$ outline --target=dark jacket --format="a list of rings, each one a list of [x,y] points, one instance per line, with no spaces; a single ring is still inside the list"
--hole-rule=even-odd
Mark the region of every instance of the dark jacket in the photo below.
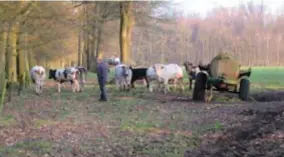
[[[108,72],[108,65],[104,62],[102,60],[102,62],[98,64],[97,69],[97,74],[98,80],[100,84],[105,84],[107,82]]]

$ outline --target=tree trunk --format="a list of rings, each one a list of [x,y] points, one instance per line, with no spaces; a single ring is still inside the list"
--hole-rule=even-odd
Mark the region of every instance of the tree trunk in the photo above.
[[[1,38],[0,53],[0,68],[1,66],[0,71],[0,113],[2,112],[3,106],[4,101],[6,93],[6,71],[5,73],[6,65],[6,58],[7,42],[7,32],[8,31],[4,30],[1,37],[2,39]]]
[[[103,30],[103,22],[99,24],[98,25],[96,29],[96,37],[95,37],[96,39],[94,44],[95,48],[94,55],[96,56],[93,58],[93,62],[91,63],[93,63],[92,67],[93,65],[92,69],[93,68],[92,72],[96,72],[97,62],[97,58],[100,54],[101,55],[102,52],[100,50],[101,39]]]
[[[18,52],[17,59],[17,67],[18,71],[17,69],[18,82],[19,82],[18,94],[19,96],[21,92],[25,83],[26,71],[25,64],[26,60],[25,55],[25,51],[19,48],[22,46],[20,46],[22,41],[23,41],[21,36],[18,31],[17,34],[17,54]]]
[[[144,65],[143,61],[142,63],[141,60],[143,58],[144,59],[146,58],[142,57],[142,56],[141,51],[142,44],[143,34],[141,31],[139,34],[139,38],[137,46],[136,54],[137,54],[135,57],[136,60],[134,61],[138,64],[143,64]]]
[[[16,24],[12,24],[10,29],[9,36],[9,42],[7,59],[8,63],[8,68],[7,66],[8,74],[8,81],[11,82],[17,82],[17,69],[16,65],[17,61],[17,51],[16,47],[17,43],[17,38],[18,26],[20,25]]]
[[[24,44],[24,49],[23,53],[24,51],[25,63],[24,62],[25,69],[25,87],[28,87],[30,83],[30,77],[29,73],[31,68],[30,67],[28,52],[28,44],[27,40],[28,36],[29,35],[25,34],[23,35],[24,39],[23,37],[24,42],[23,40]]]
[[[88,36],[87,25],[88,27],[87,19],[88,15],[87,17],[87,4],[84,4],[84,19],[83,23],[84,21],[83,28],[84,28],[83,31],[83,51],[82,56],[83,60],[82,65],[87,68],[88,68]]]
[[[77,64],[78,66],[82,66],[82,54],[81,43],[82,33],[81,29],[79,29],[78,38],[78,59]]]
[[[129,51],[130,49],[132,30],[134,22],[131,11],[132,7],[132,2],[130,1],[126,1],[128,2],[121,2],[120,5],[120,44],[120,51],[121,61],[126,64],[130,64],[130,53]]]
[[[12,84],[16,82],[17,82],[17,35],[19,24],[20,23],[11,23],[10,26],[9,30],[9,34],[7,58],[7,76],[8,80],[7,83],[9,97],[8,95],[8,101],[11,101],[11,92]]]

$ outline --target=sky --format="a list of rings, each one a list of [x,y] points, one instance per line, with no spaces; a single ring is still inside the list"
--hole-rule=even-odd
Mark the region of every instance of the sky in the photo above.
[[[201,15],[201,16],[205,16],[207,12],[211,10],[212,8],[221,6],[225,7],[229,7],[236,6],[240,4],[245,3],[252,1],[256,4],[261,4],[262,1],[263,1],[264,5],[265,5],[268,7],[268,11],[274,13],[272,14],[277,14],[280,12],[278,11],[284,12],[284,0],[178,0],[173,0],[174,3],[178,3],[179,5],[176,7],[181,10],[182,10],[186,13],[197,13]]]

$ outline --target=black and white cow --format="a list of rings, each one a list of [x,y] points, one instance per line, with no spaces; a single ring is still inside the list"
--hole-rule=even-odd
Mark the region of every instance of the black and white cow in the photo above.
[[[79,73],[78,69],[74,68],[75,67],[70,67],[70,68],[52,69],[49,70],[49,79],[53,79],[57,82],[58,88],[58,92],[61,92],[61,84],[66,82],[70,82],[72,86],[72,91],[75,92],[80,90],[79,84],[78,81],[78,77]]]
[[[34,66],[30,71],[30,75],[32,82],[36,85],[35,90],[37,94],[41,93],[42,91],[42,90],[46,76],[46,74],[45,69],[41,66]]]

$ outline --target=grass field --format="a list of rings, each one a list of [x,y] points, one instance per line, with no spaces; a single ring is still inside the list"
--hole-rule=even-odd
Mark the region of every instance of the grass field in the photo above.
[[[96,74],[89,74],[88,79],[88,83],[84,92],[73,94],[68,84],[60,93],[56,93],[56,86],[52,81],[48,81],[47,85],[42,95],[38,96],[34,94],[33,86],[25,90],[21,96],[14,96],[12,102],[5,104],[4,110],[0,117],[0,157],[23,157],[27,156],[34,157],[62,156],[66,157],[79,156],[125,157],[182,157],[185,150],[191,148],[197,147],[203,138],[205,133],[221,130],[237,118],[236,116],[232,116],[232,110],[247,103],[239,101],[235,98],[231,101],[227,99],[224,101],[215,101],[209,104],[187,101],[175,100],[178,94],[172,93],[165,95],[161,93],[149,93],[144,87],[140,86],[128,92],[120,92],[116,91],[114,85],[108,85],[108,95],[110,99],[107,103],[98,102],[99,94],[99,90],[96,84]],[[252,80],[252,92],[259,92],[260,90],[279,90],[283,88],[284,68],[272,68],[254,67],[252,70],[251,82]],[[185,95],[190,97],[191,91],[187,89]],[[113,73],[110,73],[109,79],[113,78]],[[187,81],[186,76],[183,80]]]

